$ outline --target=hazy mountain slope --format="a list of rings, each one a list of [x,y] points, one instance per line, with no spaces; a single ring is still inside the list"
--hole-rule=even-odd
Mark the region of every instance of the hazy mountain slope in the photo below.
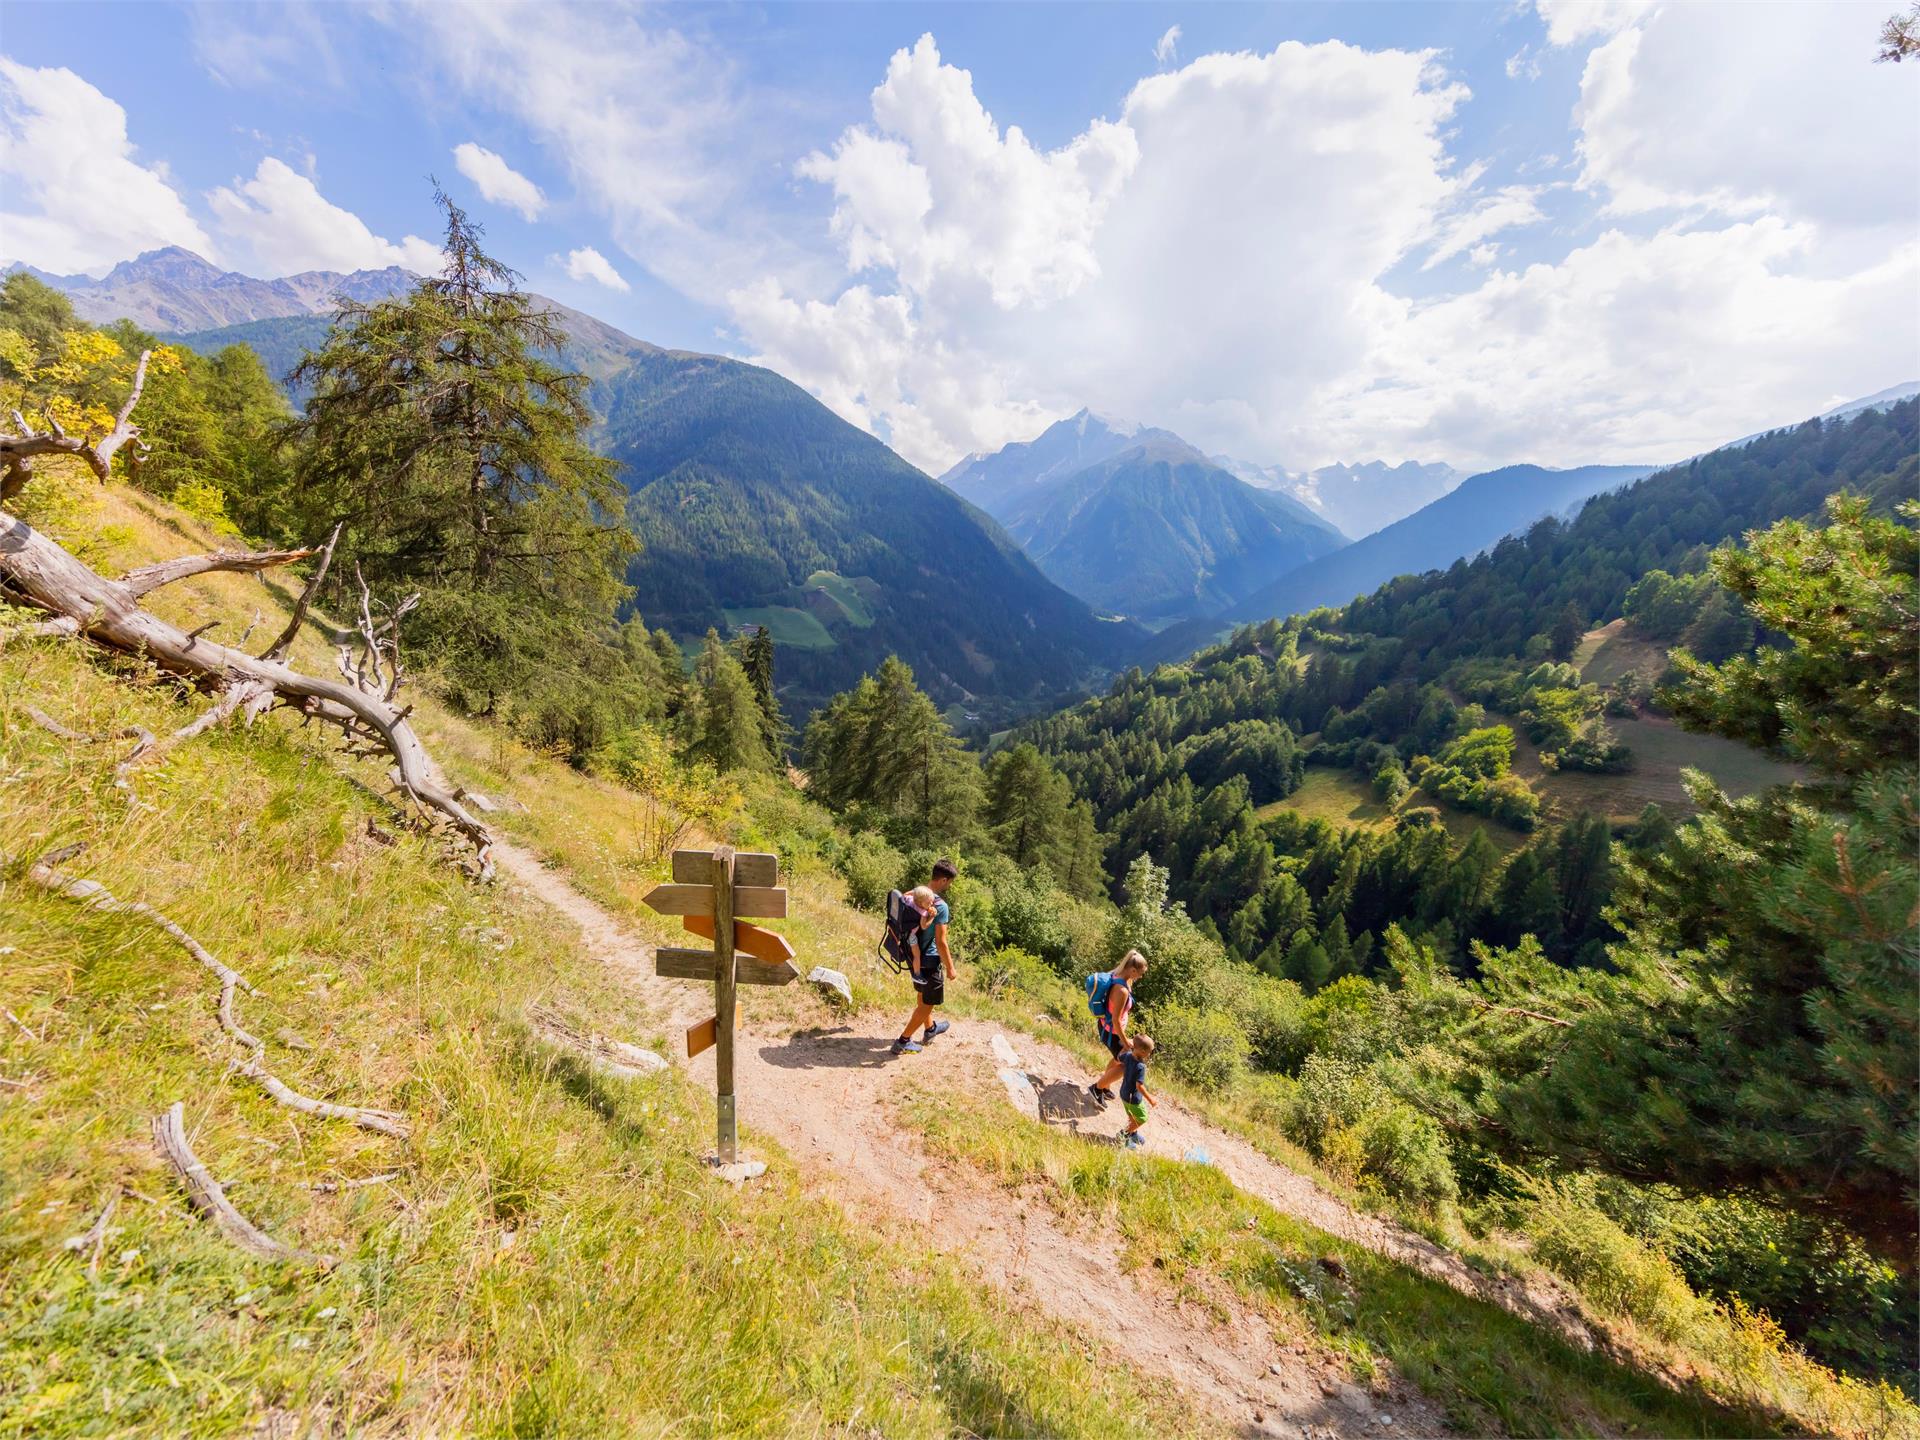
[[[597,388],[607,449],[626,469],[631,519],[647,547],[629,572],[640,614],[687,637],[713,626],[765,621],[791,641],[781,654],[781,679],[806,704],[843,688],[891,652],[903,656],[935,695],[949,700],[965,693],[1028,699],[1064,692],[1115,660],[1140,636],[1135,627],[1096,620],[1084,604],[1048,581],[992,520],[772,371],[719,357],[652,350]]]
[[[1001,520],[1032,492],[1131,447],[1152,440],[1178,441],[1170,432],[1133,423],[1113,420],[1084,408],[1074,416],[1054,424],[1032,441],[1012,443],[995,452],[968,455],[940,477],[941,483]]]
[[[351,272],[311,271],[270,281],[222,270],[192,252],[179,247],[166,247],[118,264],[103,278],[30,271],[38,278],[69,296],[79,317],[97,324],[123,318],[154,332],[195,331],[261,320],[328,313],[337,295],[371,301],[402,292],[417,278],[399,267]]]
[[[1378,532],[1289,573],[1229,610],[1236,618],[1263,619],[1344,603],[1400,575],[1445,568],[1461,557],[1469,557],[1546,515],[1563,512],[1591,497],[1650,474],[1652,466],[1591,466],[1552,471],[1535,465],[1516,465],[1470,477],[1448,494]]]
[[[1344,543],[1331,525],[1279,497],[1245,485],[1180,441],[1169,437],[1140,444],[1025,494],[1005,511],[1008,529],[1049,577],[1100,610],[1155,619],[1210,613],[1228,605],[1289,570]]]
[[[1352,539],[1362,538],[1440,498],[1459,483],[1464,475],[1448,464],[1407,461],[1392,466],[1381,460],[1327,466],[1310,472],[1294,472],[1279,466],[1265,466],[1217,455],[1214,461],[1251,485],[1290,497],[1329,521]]]

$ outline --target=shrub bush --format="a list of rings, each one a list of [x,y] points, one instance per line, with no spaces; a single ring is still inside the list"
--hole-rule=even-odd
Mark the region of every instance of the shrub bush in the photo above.
[[[1038,958],[1016,946],[1003,946],[986,954],[972,965],[972,981],[975,987],[996,999],[1015,987],[1033,993],[1043,993],[1054,984],[1054,973]]]
[[[1244,1075],[1250,1051],[1245,1033],[1231,1016],[1216,1010],[1203,1010],[1177,1003],[1157,1006],[1138,1028],[1151,1034],[1159,1047],[1155,1058],[1195,1087],[1208,1092],[1223,1091]]]
[[[857,908],[871,910],[883,908],[888,892],[901,886],[908,874],[907,858],[875,834],[864,832],[852,837],[842,849],[837,859],[836,868],[847,883],[849,902]]]
[[[1397,1099],[1364,1115],[1357,1128],[1367,1177],[1394,1198],[1430,1209],[1455,1199],[1459,1190],[1446,1139],[1438,1124]]]
[[[1628,1317],[1665,1339],[1678,1339],[1706,1313],[1707,1307],[1695,1296],[1674,1264],[1652,1247],[1634,1238],[1596,1205],[1582,1182],[1530,1176],[1524,1179],[1521,1231],[1529,1240],[1535,1258],[1574,1285],[1601,1309]]]

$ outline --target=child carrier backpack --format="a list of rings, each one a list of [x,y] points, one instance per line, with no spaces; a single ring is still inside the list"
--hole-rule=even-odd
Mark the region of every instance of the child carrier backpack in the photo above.
[[[1096,972],[1085,979],[1089,1011],[1095,1016],[1104,1020],[1107,1014],[1107,1004],[1111,989],[1117,980],[1115,972]]]
[[[887,896],[885,929],[878,943],[878,956],[897,973],[912,967],[916,946],[916,937],[921,921],[920,911],[908,896],[897,890],[891,890]]]

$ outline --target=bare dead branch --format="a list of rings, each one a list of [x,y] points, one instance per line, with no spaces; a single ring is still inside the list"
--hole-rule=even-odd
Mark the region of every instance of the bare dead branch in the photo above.
[[[403,796],[449,825],[474,848],[480,877],[491,878],[490,831],[455,795],[430,760],[407,718],[391,702],[400,677],[394,626],[411,602],[396,606],[385,624],[374,623],[370,600],[364,607],[365,631],[374,637],[372,673],[343,664],[346,683],[307,675],[278,660],[260,659],[213,641],[192,639],[178,628],[141,608],[126,586],[97,574],[61,546],[20,520],[0,510],[0,580],[11,591],[110,649],[142,656],[162,669],[220,689],[243,681],[270,690],[273,700],[338,725],[350,735],[377,743],[393,759]],[[249,703],[256,713],[269,702],[256,693]]]
[[[238,1068],[240,1073],[258,1081],[271,1097],[280,1103],[301,1112],[326,1118],[347,1120],[362,1128],[402,1140],[408,1138],[410,1131],[403,1118],[393,1112],[337,1104],[298,1094],[263,1068],[257,1056]]]
[[[34,459],[45,456],[69,456],[84,460],[102,482],[110,476],[113,457],[122,446],[139,435],[139,430],[129,419],[143,392],[151,351],[141,352],[130,392],[108,433],[93,441],[67,435],[55,421],[48,432],[34,432],[17,410],[12,413],[17,433],[0,434],[0,503],[13,499],[31,479]]]
[[[179,1175],[195,1208],[214,1222],[233,1242],[249,1252],[267,1259],[299,1261],[330,1269],[338,1262],[335,1258],[288,1246],[263,1232],[244,1217],[227,1198],[224,1191],[190,1147],[183,1124],[183,1103],[175,1100],[165,1113],[152,1119],[154,1140],[162,1155]]]
[[[337,1104],[302,1095],[267,1071],[263,1063],[265,1042],[241,1026],[235,1012],[235,994],[240,989],[255,993],[244,977],[219,961],[171,918],[143,902],[122,901],[95,881],[70,877],[42,859],[28,868],[28,877],[37,884],[101,911],[135,914],[160,927],[221,980],[221,990],[216,1013],[222,1029],[249,1052],[248,1058],[236,1067],[238,1072],[257,1082],[276,1101],[307,1114],[348,1120],[370,1130],[404,1140],[410,1132],[403,1118],[393,1112]]]
[[[110,1222],[122,1196],[117,1186],[106,1201],[99,1215],[87,1231],[80,1235],[70,1237],[63,1242],[63,1248],[72,1253],[91,1251],[88,1267],[89,1274],[96,1273]]]
[[[255,573],[310,557],[318,552],[310,549],[252,552],[215,552],[164,561],[138,568],[121,577],[120,584],[126,587],[132,598],[138,599],[164,586],[198,575],[215,572]]]
[[[343,521],[337,523],[323,547],[319,549],[320,560],[295,603],[287,626],[261,656],[264,660],[283,661],[305,620],[312,601],[324,581],[331,564],[344,525]]]
[[[1574,1022],[1566,1019],[1523,1008],[1499,1005],[1478,997],[1469,997],[1476,1006],[1491,1012],[1512,1015],[1563,1028],[1573,1028]]]

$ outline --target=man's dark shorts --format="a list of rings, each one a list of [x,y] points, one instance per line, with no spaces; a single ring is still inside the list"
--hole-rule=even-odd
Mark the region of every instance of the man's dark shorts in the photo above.
[[[1123,1047],[1118,1033],[1108,1026],[1102,1025],[1098,1027],[1099,1037],[1109,1051],[1110,1055],[1117,1059],[1121,1056]]]
[[[928,973],[923,977],[915,976],[913,982],[918,993],[920,1002],[929,1006],[940,1006],[944,1000],[944,968],[936,964],[928,968]]]

